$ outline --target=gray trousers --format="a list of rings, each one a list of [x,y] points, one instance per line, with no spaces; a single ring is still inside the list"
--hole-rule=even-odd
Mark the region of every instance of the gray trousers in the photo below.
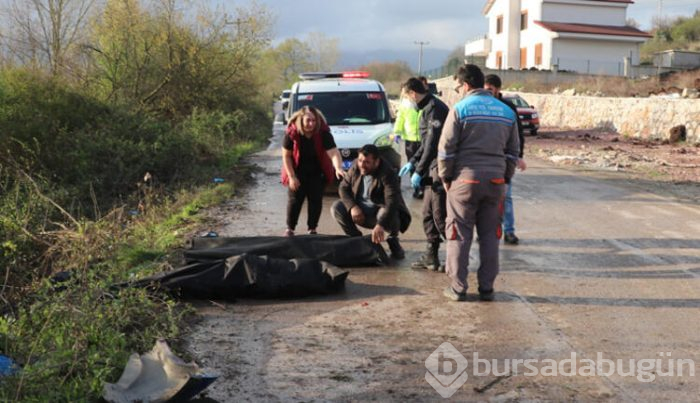
[[[447,194],[447,207],[446,230],[447,246],[446,271],[451,281],[452,288],[457,292],[466,292],[468,287],[467,280],[470,249],[475,225],[479,239],[480,264],[477,275],[480,290],[487,291],[492,290],[494,282],[499,271],[499,246],[502,206],[504,195],[504,185],[501,176],[488,173],[477,173],[472,177],[460,177],[452,182],[451,187]]]
[[[341,227],[345,234],[351,236],[362,236],[361,232],[353,221],[351,214],[344,205],[341,200],[337,200],[331,207],[331,213]],[[377,223],[379,219],[384,217],[387,213],[385,207],[380,207],[377,211],[362,210],[365,216],[365,220],[361,227],[372,229]],[[392,238],[398,236],[400,227],[400,219],[397,211],[388,219],[390,223],[389,228],[384,228]]]

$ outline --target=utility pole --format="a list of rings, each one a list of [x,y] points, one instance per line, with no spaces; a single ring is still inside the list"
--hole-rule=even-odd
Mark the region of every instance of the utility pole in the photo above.
[[[429,45],[431,43],[428,41],[416,41],[413,43],[419,45],[419,56],[418,71],[418,75],[421,75],[422,71],[423,46],[425,45]]]

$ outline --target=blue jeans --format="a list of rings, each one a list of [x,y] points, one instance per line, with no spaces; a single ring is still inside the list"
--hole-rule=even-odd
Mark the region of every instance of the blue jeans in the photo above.
[[[512,178],[510,183],[506,185],[506,193],[504,203],[503,231],[505,233],[515,233],[515,224],[514,211],[512,197]]]

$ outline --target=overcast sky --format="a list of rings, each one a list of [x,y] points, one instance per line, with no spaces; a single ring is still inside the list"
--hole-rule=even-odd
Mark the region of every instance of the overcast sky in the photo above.
[[[352,51],[386,49],[402,50],[417,49],[416,41],[428,41],[433,48],[451,50],[487,32],[487,20],[481,13],[485,0],[353,0],[349,1],[331,0],[257,0],[259,4],[266,5],[276,18],[276,24],[274,29],[275,45],[285,38],[294,37],[302,39],[307,32],[322,32],[328,36],[338,38],[340,50]],[[650,29],[653,16],[657,15],[659,0],[637,0],[627,8],[627,16],[636,20],[643,29]],[[692,15],[695,10],[700,8],[700,0],[662,0],[664,16]],[[245,5],[248,0],[237,0],[234,5]],[[221,0],[209,0],[214,4],[221,4]]]

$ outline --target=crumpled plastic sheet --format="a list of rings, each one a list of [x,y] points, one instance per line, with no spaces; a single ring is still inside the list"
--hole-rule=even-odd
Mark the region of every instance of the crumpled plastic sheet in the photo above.
[[[136,353],[132,354],[119,380],[115,383],[106,383],[103,389],[103,397],[107,402],[116,403],[186,401],[194,397],[205,389],[218,378],[217,374],[210,373],[202,369],[195,363],[187,363],[175,355],[164,340],[158,340],[151,351],[142,355]]]

